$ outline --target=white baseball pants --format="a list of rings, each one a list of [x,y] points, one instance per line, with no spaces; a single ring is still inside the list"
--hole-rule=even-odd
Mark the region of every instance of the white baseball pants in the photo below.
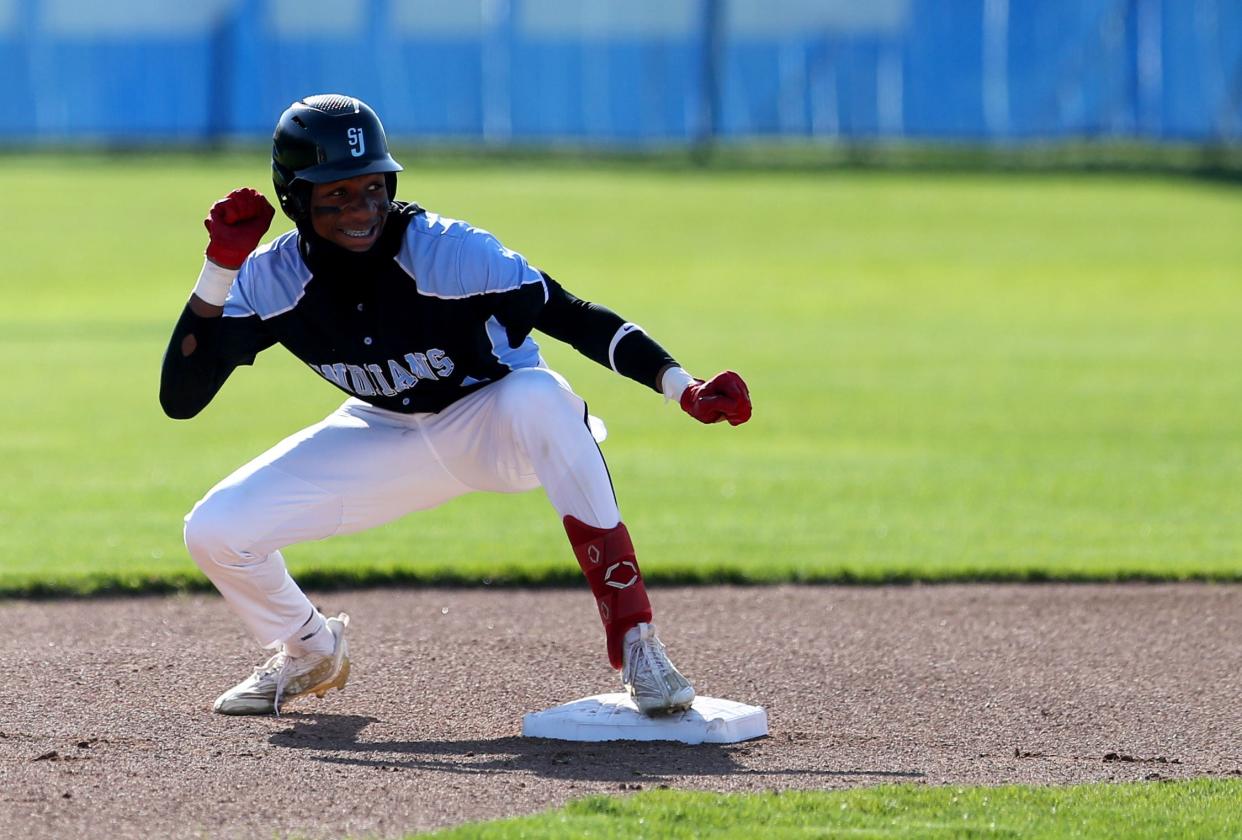
[[[361,531],[473,491],[520,492],[542,485],[559,516],[571,515],[594,527],[609,528],[619,523],[619,513],[604,459],[587,423],[586,404],[560,375],[546,368],[519,369],[473,393],[439,413],[399,414],[351,398],[323,421],[293,435],[231,474],[209,491],[185,518],[185,542],[194,560],[257,639],[266,646],[275,647],[299,630],[314,608],[287,571],[280,549],[291,544]]]

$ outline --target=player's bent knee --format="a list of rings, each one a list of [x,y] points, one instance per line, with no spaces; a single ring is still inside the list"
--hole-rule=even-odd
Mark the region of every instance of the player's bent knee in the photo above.
[[[205,508],[203,502],[199,502],[185,517],[183,535],[186,547],[194,558],[206,558],[218,553],[221,546],[221,531],[215,517],[211,515],[209,508]]]
[[[238,519],[232,510],[232,506],[227,500],[214,495],[209,495],[198,503],[185,517],[184,534],[185,544],[191,555],[200,566],[209,563],[233,564],[246,562],[246,558],[235,544]]]

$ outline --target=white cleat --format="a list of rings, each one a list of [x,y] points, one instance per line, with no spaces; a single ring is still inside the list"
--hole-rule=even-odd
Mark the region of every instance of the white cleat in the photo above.
[[[646,623],[640,623],[626,632],[623,645],[623,665],[620,678],[640,711],[648,715],[671,714],[689,709],[695,697],[695,691],[689,682],[670,661],[653,625]]]
[[[350,668],[347,642],[344,635],[349,619],[348,614],[342,613],[325,621],[335,640],[333,653],[291,657],[282,649],[262,665],[255,668],[252,675],[220,696],[214,703],[213,710],[218,713],[232,715],[279,714],[281,703],[312,693],[321,698],[330,688],[343,689],[349,676]]]

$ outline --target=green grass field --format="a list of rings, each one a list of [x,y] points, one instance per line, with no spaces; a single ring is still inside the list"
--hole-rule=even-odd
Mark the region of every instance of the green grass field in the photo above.
[[[729,366],[747,376],[755,401],[755,420],[743,428],[701,427],[654,394],[545,339],[546,354],[610,425],[607,454],[623,510],[651,579],[844,580],[1203,578],[1242,579],[1242,430],[1241,191],[1192,180],[1101,176],[717,171],[508,163],[423,165],[409,152],[400,194],[490,229],[581,296],[605,303],[642,325],[701,376]],[[206,236],[199,222],[210,202],[236,184],[269,187],[264,151],[224,157],[0,156],[0,186],[14,209],[6,214],[0,356],[10,384],[1,411],[0,460],[8,474],[0,510],[0,593],[206,585],[180,545],[180,517],[214,482],[282,437],[328,413],[342,397],[277,347],[237,374],[203,415],[189,423],[164,419],[156,400],[159,363],[168,334],[197,273]],[[333,580],[574,581],[578,575],[557,520],[541,493],[467,498],[366,534],[292,548],[290,566],[312,587]]]
[[[999,787],[987,788],[888,786],[829,792],[788,792],[730,796],[682,791],[649,791],[624,798],[586,797],[557,810],[523,818],[465,826],[424,836],[438,840],[586,840],[643,840],[647,838],[678,840],[703,837],[777,840],[852,837],[874,840],[926,838],[1020,838],[1028,840],[1083,840],[1087,838],[1139,840],[1211,840],[1242,835],[1242,781],[1198,780],[1190,782],[1154,784],[1099,784],[1060,788]]]

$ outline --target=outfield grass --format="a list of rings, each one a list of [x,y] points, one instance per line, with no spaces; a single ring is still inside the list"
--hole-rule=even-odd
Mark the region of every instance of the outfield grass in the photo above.
[[[888,838],[1022,838],[1026,840],[1082,840],[1089,838],[1139,840],[1215,840],[1242,835],[1242,781],[1197,780],[1177,783],[1096,784],[1057,788],[1002,787],[986,788],[891,786],[828,792],[788,792],[730,796],[669,790],[645,792],[624,798],[594,796],[577,800],[561,809],[528,817],[466,826],[422,836],[439,840],[560,840],[567,838],[598,840],[642,840],[646,838],[726,838],[778,840],[833,837]]]
[[[598,169],[530,164],[423,166],[409,153],[400,194],[488,228],[582,296],[606,303],[642,325],[700,375],[735,367],[751,382],[756,417],[741,428],[698,426],[655,395],[545,339],[544,348],[611,428],[605,449],[625,516],[651,579],[856,580],[1202,578],[1242,580],[1242,515],[1237,478],[1242,468],[1242,294],[1242,191],[1189,180],[1104,177]],[[10,383],[1,409],[0,459],[8,474],[0,514],[0,592],[205,585],[180,544],[180,517],[213,482],[282,437],[328,413],[341,396],[277,348],[237,374],[205,414],[188,423],[164,419],[156,401],[159,362],[168,333],[201,263],[205,207],[231,187],[268,181],[263,151],[238,158],[0,156],[0,186],[14,210],[5,215],[0,357]],[[287,556],[302,580],[313,587],[334,580],[575,581],[578,575],[556,518],[541,494],[463,499],[372,532],[293,548]]]

